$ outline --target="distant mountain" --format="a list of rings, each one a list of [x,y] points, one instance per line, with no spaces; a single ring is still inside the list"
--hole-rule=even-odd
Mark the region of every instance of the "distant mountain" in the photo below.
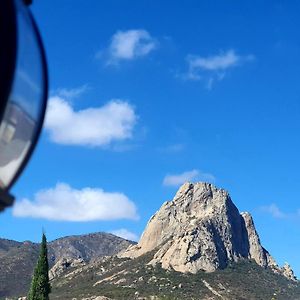
[[[220,189],[208,183],[186,183],[179,190],[172,201],[165,202],[157,213],[150,219],[139,243],[135,245],[130,245],[128,249],[117,256],[100,259],[84,265],[77,261],[52,278],[53,291],[50,299],[75,299],[79,300],[122,299],[196,299],[203,300],[214,299],[241,300],[260,299],[293,300],[300,299],[300,285],[289,266],[279,267],[266,249],[262,247],[250,213],[240,213],[232,201],[227,191]]]
[[[70,236],[57,239],[53,241],[48,244],[49,254],[49,259],[53,264],[57,262],[60,258],[83,259],[86,263],[94,259],[105,256],[110,256],[116,254],[125,249],[130,245],[135,244],[135,243],[116,236],[112,234],[104,233],[93,233],[91,234],[74,236]]]
[[[49,263],[52,268],[65,261],[65,267],[77,261],[84,264],[104,256],[110,256],[120,252],[134,243],[108,233],[94,233],[85,235],[63,237],[48,243],[48,252]],[[38,257],[39,249],[39,244],[30,242],[18,242],[4,239],[0,239],[0,299],[7,297],[26,295],[31,279],[32,273]],[[56,275],[54,267],[52,276]],[[57,267],[56,272],[60,272]]]

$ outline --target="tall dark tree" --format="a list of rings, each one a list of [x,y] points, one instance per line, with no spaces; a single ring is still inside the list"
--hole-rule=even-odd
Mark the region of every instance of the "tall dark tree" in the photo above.
[[[43,233],[41,245],[40,249],[40,253],[34,272],[32,279],[30,290],[28,296],[28,300],[49,300],[49,294],[51,290],[48,273],[49,268],[48,264],[47,253],[47,242],[45,234]]]

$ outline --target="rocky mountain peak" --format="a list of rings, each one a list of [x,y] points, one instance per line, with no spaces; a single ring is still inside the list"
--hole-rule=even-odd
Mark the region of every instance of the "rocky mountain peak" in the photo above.
[[[264,268],[269,267],[276,272],[292,274],[286,267],[285,272],[277,266],[276,262],[262,246],[251,215],[246,212],[240,214],[237,208],[232,201],[228,192],[209,183],[199,182],[197,183],[185,183],[178,190],[173,200],[165,202],[162,206],[149,221],[139,243],[128,248],[121,256],[125,257],[136,258],[150,251],[155,252],[151,264],[160,264],[164,268],[186,273],[195,273],[201,270],[209,272],[224,268],[231,262],[236,262],[243,259],[251,259]]]
[[[290,265],[286,262],[282,268],[281,270],[283,275],[287,278],[291,280],[295,281],[296,279],[295,275]]]

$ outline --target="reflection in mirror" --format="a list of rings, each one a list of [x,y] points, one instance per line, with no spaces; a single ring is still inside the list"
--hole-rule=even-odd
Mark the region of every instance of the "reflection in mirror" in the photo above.
[[[32,135],[34,131],[35,126],[35,122],[27,115],[25,111],[14,102],[9,102],[0,129],[0,184],[1,188],[6,188],[9,184],[13,178],[20,165],[24,159],[29,148],[30,147]]]
[[[8,188],[14,179],[29,151],[36,135],[38,124],[43,116],[43,109],[44,93],[43,88],[45,79],[44,76],[45,67],[43,63],[42,53],[34,27],[30,16],[26,8],[19,0],[16,0],[17,20],[17,62],[11,94],[5,109],[4,116],[0,128],[0,187],[4,189]]]

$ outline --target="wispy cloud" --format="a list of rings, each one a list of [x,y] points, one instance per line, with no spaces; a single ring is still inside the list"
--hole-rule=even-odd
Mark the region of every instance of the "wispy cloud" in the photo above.
[[[138,235],[137,235],[134,233],[126,229],[123,228],[121,229],[114,230],[109,233],[111,233],[115,235],[131,241],[136,241],[136,243],[139,239]]]
[[[237,54],[235,50],[231,49],[226,52],[222,51],[218,54],[204,57],[195,55],[187,55],[188,72],[182,77],[187,80],[196,80],[205,81],[207,89],[211,89],[216,81],[220,81],[224,79],[229,69],[242,65],[247,62],[254,60],[254,55],[248,55],[242,56]]]
[[[188,59],[192,70],[197,68],[205,70],[215,71],[224,70],[231,68],[235,66],[241,61],[241,57],[236,54],[234,50],[229,50],[228,52],[222,53],[218,55],[205,57],[194,56],[190,56]]]
[[[289,212],[285,212],[274,203],[272,203],[272,204],[259,207],[259,211],[269,214],[274,218],[278,219],[295,220],[299,220],[300,218],[300,209],[298,209],[295,211]]]
[[[107,146],[113,142],[126,140],[132,137],[134,127],[136,123],[137,119],[133,106],[124,100],[116,99],[110,101],[103,106],[83,109],[84,110],[75,111],[71,104],[65,99],[58,96],[54,96],[49,99],[46,116],[45,125],[44,125],[49,134],[52,141],[59,144],[72,145],[97,146]]]
[[[211,174],[209,173],[205,173],[199,170],[195,169],[194,170],[188,171],[178,174],[167,174],[163,180],[163,185],[168,186],[179,186],[184,183],[186,182],[193,181],[204,181],[213,182],[215,181],[215,177]]]
[[[115,33],[112,37],[111,42],[107,50],[107,64],[110,65],[116,64],[123,60],[131,60],[148,55],[151,52],[156,48],[158,44],[155,38],[152,37],[149,32],[143,29],[134,29],[136,30],[119,31]]]
[[[33,200],[23,199],[17,202],[13,209],[13,215],[17,217],[24,217],[41,218],[50,220],[65,221],[78,221],[113,220],[124,219],[137,220],[138,218],[137,209],[135,205],[127,196],[122,193],[112,192],[106,192],[99,188],[92,188],[88,187],[81,189],[76,189],[65,183],[59,183],[53,188],[45,189],[36,193]]]
[[[68,99],[68,100],[79,97],[87,91],[88,91],[90,87],[88,86],[90,85],[86,84],[75,88],[66,89],[68,88],[61,88],[54,90],[51,94],[64,98]]]
[[[280,210],[280,209],[276,204],[272,203],[272,204],[265,206],[261,206],[260,209],[263,212],[270,214],[272,217],[281,219],[286,218],[289,216],[289,215]]]

